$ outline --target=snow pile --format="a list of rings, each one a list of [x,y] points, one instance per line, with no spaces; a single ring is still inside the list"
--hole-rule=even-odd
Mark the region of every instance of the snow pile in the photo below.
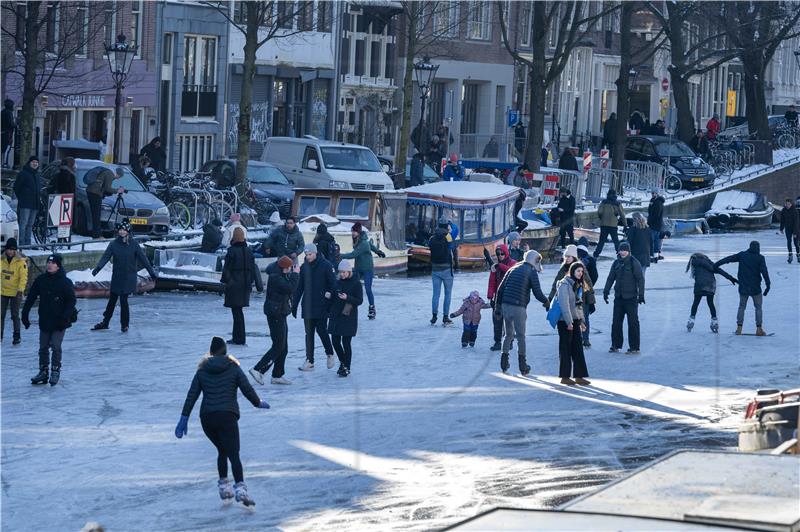
[[[750,192],[738,190],[726,190],[718,193],[715,197],[712,205],[710,211],[742,210],[746,210],[757,201],[758,195],[754,192]]]
[[[497,198],[518,190],[517,187],[499,184],[476,182],[460,181],[456,182],[446,181],[443,181],[412,187],[405,189],[406,193],[414,193],[458,200],[484,200]]]

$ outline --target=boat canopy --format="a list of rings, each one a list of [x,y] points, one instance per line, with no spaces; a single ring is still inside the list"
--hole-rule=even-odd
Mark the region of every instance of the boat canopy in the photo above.
[[[741,210],[751,212],[763,211],[769,209],[764,195],[756,192],[743,191],[739,190],[728,190],[719,192],[715,197],[709,212],[717,211],[721,212],[733,210]]]
[[[520,188],[501,184],[479,182],[461,181],[455,182],[443,181],[408,188],[404,190],[408,197],[408,203],[414,205],[430,205],[460,209],[477,209],[489,207],[516,199]]]

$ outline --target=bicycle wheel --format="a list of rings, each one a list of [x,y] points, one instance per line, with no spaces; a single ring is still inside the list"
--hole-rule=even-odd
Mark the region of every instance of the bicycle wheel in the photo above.
[[[170,226],[177,226],[184,230],[189,228],[191,224],[191,213],[188,207],[183,203],[179,201],[173,201],[168,206],[170,221]]]
[[[213,201],[210,206],[211,209],[215,217],[221,221],[228,220],[234,212],[233,207],[226,201],[219,199]]]
[[[793,149],[795,145],[795,141],[794,136],[790,133],[784,133],[778,137],[778,144],[779,148],[784,149]]]
[[[677,176],[669,175],[665,180],[665,190],[669,193],[674,194],[681,190],[682,186],[681,180]]]
[[[198,202],[191,225],[196,229],[201,228],[212,221],[215,216],[213,210],[209,204],[204,201],[202,202]]]
[[[272,213],[278,211],[278,207],[271,201],[267,199],[260,199],[255,202],[254,208],[257,214],[256,218],[259,224],[263,225],[268,224]]]

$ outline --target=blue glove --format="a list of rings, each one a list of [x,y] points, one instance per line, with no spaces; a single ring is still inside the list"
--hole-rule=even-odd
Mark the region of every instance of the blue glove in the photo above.
[[[183,436],[187,434],[188,421],[189,417],[182,415],[175,429],[175,436],[179,439],[183,437]]]
[[[262,400],[261,399],[260,403],[257,408],[264,409],[270,409],[270,406],[266,401]]]

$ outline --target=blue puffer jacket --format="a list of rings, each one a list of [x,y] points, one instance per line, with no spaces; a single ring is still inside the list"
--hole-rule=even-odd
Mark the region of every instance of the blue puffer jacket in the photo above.
[[[548,300],[541,290],[537,272],[532,265],[526,262],[522,262],[517,264],[507,272],[498,290],[497,300],[500,305],[512,305],[516,306],[527,307],[530,300],[530,294],[533,293],[537,300],[544,304],[548,304]]]

